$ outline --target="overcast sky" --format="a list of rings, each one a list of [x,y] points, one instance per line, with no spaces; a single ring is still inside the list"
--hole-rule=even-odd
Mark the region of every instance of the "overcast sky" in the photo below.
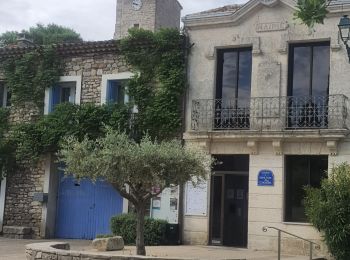
[[[0,34],[6,31],[26,29],[38,23],[54,23],[72,28],[79,32],[85,40],[107,40],[113,37],[116,13],[116,0],[0,0]],[[245,0],[179,0],[184,8],[182,16],[187,14],[231,4],[240,3]]]

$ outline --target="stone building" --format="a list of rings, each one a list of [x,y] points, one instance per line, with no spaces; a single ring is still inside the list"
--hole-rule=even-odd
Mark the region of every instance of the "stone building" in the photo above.
[[[180,21],[182,6],[177,0],[117,0],[117,18],[114,37],[116,39],[120,39],[127,36],[129,28],[142,28],[148,30],[155,31],[161,28],[175,28],[180,29]]]
[[[321,179],[332,165],[350,160],[350,150],[348,105],[350,74],[350,67],[345,47],[340,41],[337,26],[342,15],[350,13],[350,2],[332,2],[324,25],[316,25],[312,31],[293,18],[296,2],[289,0],[251,0],[242,6],[234,5],[185,16],[183,20],[190,42],[194,44],[189,57],[188,72],[189,88],[187,97],[186,130],[184,137],[187,144],[201,147],[223,163],[215,166],[209,180],[196,188],[190,184],[186,186],[184,195],[183,238],[185,243],[233,246],[264,250],[277,250],[277,231],[272,229],[264,233],[263,226],[275,227],[316,242],[321,242],[320,234],[308,222],[304,213],[303,196],[303,185],[319,186]],[[283,248],[296,253],[308,252],[308,244],[288,236],[282,236]]]
[[[36,166],[30,167],[24,165],[1,182],[0,195],[0,230],[5,236],[19,238],[76,238],[93,239],[96,235],[110,233],[109,225],[110,217],[128,211],[128,203],[107,183],[103,182],[93,183],[87,180],[77,183],[72,177],[65,178],[59,170],[59,166],[52,155],[45,155]],[[63,57],[64,65],[64,72],[56,86],[47,86],[45,94],[45,102],[44,113],[49,114],[58,103],[69,102],[77,104],[92,103],[99,105],[108,102],[128,102],[128,96],[121,90],[123,81],[128,80],[133,74],[125,62],[118,48],[118,40],[58,44],[56,47],[59,55]],[[136,24],[142,28],[154,31],[163,27],[169,27],[180,28],[180,13],[182,8],[176,0],[160,1],[144,1],[118,0],[118,9],[116,39],[125,36],[129,28]],[[37,119],[40,112],[28,104],[20,108],[11,107],[9,95],[6,85],[6,80],[1,69],[1,61],[10,57],[15,58],[38,47],[36,46],[17,46],[19,47],[0,48],[0,107],[10,107],[10,122],[30,122]]]
[[[72,236],[73,239],[80,231],[62,234],[55,231],[59,228],[64,233],[64,225],[68,229],[73,231],[74,223],[84,223],[84,213],[94,215],[89,207],[94,204],[104,205],[103,200],[113,198],[117,209],[112,210],[113,215],[127,211],[127,202],[122,200],[119,194],[113,193],[114,189],[105,183],[101,183],[97,185],[100,193],[106,196],[86,207],[78,207],[86,199],[92,199],[94,190],[92,183],[83,182],[78,185],[70,178],[63,178],[54,159],[50,154],[42,158],[36,167],[23,166],[2,181],[0,201],[1,211],[0,210],[1,228],[5,236],[23,238],[27,237],[42,238]],[[71,44],[62,44],[57,46],[57,50],[62,57],[65,65],[64,71],[56,87],[48,87],[45,96],[45,103],[44,114],[50,113],[55,105],[64,102],[69,102],[77,104],[84,103],[92,103],[99,104],[107,102],[108,86],[131,77],[131,73],[118,49],[117,41],[105,41],[101,42],[87,42]],[[17,109],[13,106],[10,110],[10,121],[15,122],[29,122],[35,120],[40,112],[27,105],[26,107]],[[19,48],[0,49],[0,58],[15,57],[36,47],[17,47]],[[6,87],[1,88],[3,97],[7,94],[5,78],[0,76],[0,82]],[[67,205],[74,205],[77,212],[72,208],[67,208]],[[74,220],[75,214],[79,212],[83,213]],[[85,234],[87,239],[91,233],[80,233]],[[114,206],[106,204],[107,209]],[[84,194],[78,190],[83,190]],[[67,196],[68,192],[72,196]],[[107,220],[107,229],[109,224]]]

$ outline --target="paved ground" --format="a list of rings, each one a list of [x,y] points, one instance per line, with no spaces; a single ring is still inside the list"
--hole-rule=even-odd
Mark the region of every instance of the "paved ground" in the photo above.
[[[38,242],[38,243],[46,241],[44,240],[25,240],[7,239],[0,237],[0,260],[25,260],[25,245],[28,244]],[[67,240],[71,245],[73,249],[82,250],[89,248],[90,242],[91,241]]]
[[[155,257],[182,257],[190,259],[211,260],[231,260],[235,259],[258,260],[277,260],[277,253],[273,252],[265,251],[253,251],[245,249],[232,248],[228,247],[198,246],[164,246],[160,247],[146,247],[147,255]],[[113,255],[126,255],[126,256],[135,254],[135,247],[126,247],[122,252],[118,253],[107,253]],[[303,256],[295,257],[289,256],[285,256],[281,259],[286,260],[307,260],[310,258]]]
[[[224,260],[237,259],[262,260],[273,260],[278,258],[275,252],[251,251],[243,249],[238,249],[223,247],[193,246],[168,246],[166,247],[147,247],[146,249],[149,256],[178,257],[180,256],[188,258],[204,260],[213,260],[226,259]],[[16,240],[0,238],[0,260],[25,260],[25,254],[24,250],[26,244],[45,242],[44,240]],[[90,241],[70,240],[65,240],[71,244],[71,250],[89,251],[91,250]],[[131,255],[134,251],[134,247],[128,247],[123,251],[118,254],[120,255]],[[283,259],[288,260],[307,260],[309,257],[294,257],[284,256]],[[115,255],[117,253],[109,253]],[[61,239],[56,241],[62,241]]]

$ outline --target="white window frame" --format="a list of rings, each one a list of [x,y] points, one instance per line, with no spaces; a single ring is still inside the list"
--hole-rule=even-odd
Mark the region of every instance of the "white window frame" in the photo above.
[[[131,79],[134,75],[134,73],[130,72],[120,72],[122,73],[112,74],[108,74],[102,75],[101,94],[101,104],[103,105],[107,103],[107,91],[108,81],[115,80],[126,80]],[[129,102],[129,97],[126,93],[124,97],[124,102],[127,103]]]
[[[74,104],[80,105],[81,101],[82,80],[82,76],[61,76],[58,83],[72,82],[76,82],[75,93],[75,97]],[[53,87],[48,87],[50,88],[46,88],[45,93],[45,98],[44,113],[45,115],[49,114],[50,94],[50,89]]]

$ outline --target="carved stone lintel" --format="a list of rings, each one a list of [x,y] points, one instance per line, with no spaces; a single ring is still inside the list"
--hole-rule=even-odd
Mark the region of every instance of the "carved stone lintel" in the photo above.
[[[275,155],[283,155],[283,142],[280,140],[273,140],[272,143],[272,145]]]
[[[260,37],[242,37],[239,35],[234,35],[232,39],[234,44],[235,45],[239,46],[250,45],[252,46],[252,53],[254,56],[262,54],[262,52],[260,46],[260,41],[261,43]]]
[[[215,60],[216,54],[216,48],[221,47],[235,46],[239,47],[246,46],[252,46],[252,55],[256,56],[262,54],[261,48],[260,45],[260,37],[249,37],[251,36],[245,37],[237,34],[232,36],[232,42],[228,41],[218,42],[209,46],[205,52],[205,57],[209,60]]]
[[[326,143],[327,147],[329,151],[329,154],[332,156],[337,156],[338,152],[338,142],[334,140],[328,140]]]
[[[250,154],[253,155],[257,155],[258,153],[258,142],[256,141],[248,141],[247,144],[248,149],[250,150]]]
[[[341,50],[340,37],[339,32],[337,32],[335,36],[335,34],[332,34],[331,41],[331,46],[330,46],[332,51],[339,51]]]
[[[215,52],[215,47],[212,45],[210,45],[206,51],[205,56],[208,60],[215,60],[215,55],[216,57]]]
[[[341,48],[341,44],[338,30],[333,30],[335,31],[313,32],[309,33],[311,34],[301,33],[294,33],[290,31],[286,33],[281,35],[280,42],[279,52],[282,54],[287,54],[288,52],[288,48],[289,42],[296,41],[307,40],[328,39],[330,38],[331,44],[331,50],[334,51],[339,51]]]
[[[281,36],[280,42],[279,53],[283,54],[287,54],[288,52],[288,43],[290,39],[289,34],[287,33],[283,34]]]

